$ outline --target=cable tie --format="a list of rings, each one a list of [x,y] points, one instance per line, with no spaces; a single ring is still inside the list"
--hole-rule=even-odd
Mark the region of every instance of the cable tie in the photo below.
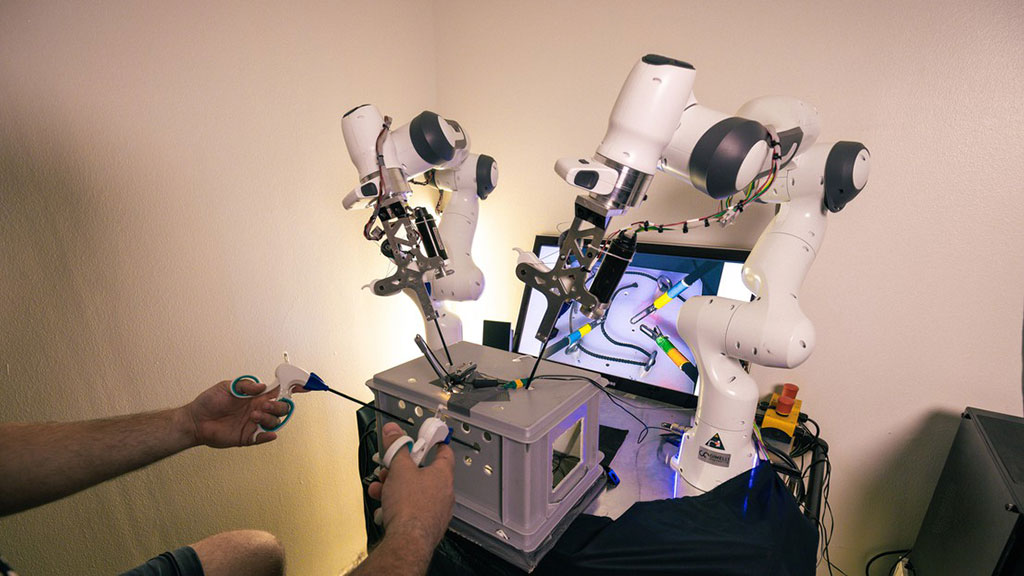
[[[704,227],[706,228],[710,226],[710,223],[708,218],[704,218]]]
[[[688,226],[687,222],[684,222],[683,225],[683,234],[688,233]]]

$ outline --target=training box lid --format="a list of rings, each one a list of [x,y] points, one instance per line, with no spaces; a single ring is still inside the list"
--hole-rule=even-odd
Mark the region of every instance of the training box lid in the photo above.
[[[446,411],[455,418],[521,443],[531,443],[541,438],[573,411],[600,392],[598,387],[585,380],[537,380],[528,388],[508,390],[508,401],[482,401],[472,406],[467,417],[453,409]],[[422,406],[429,411],[442,404],[447,410],[449,398],[455,395],[444,392],[439,385],[439,380],[424,357],[420,357],[377,374],[366,384],[370,388]],[[448,347],[453,361],[457,366],[467,362],[476,362],[479,374],[508,381],[528,377],[535,363],[535,358],[463,341]],[[603,387],[609,383],[599,374],[546,361],[541,361],[534,379],[544,375],[581,376],[592,379]],[[443,350],[437,356],[443,358]]]

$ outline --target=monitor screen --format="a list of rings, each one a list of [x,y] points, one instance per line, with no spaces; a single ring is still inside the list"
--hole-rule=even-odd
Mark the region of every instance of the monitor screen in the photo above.
[[[680,366],[687,361],[694,363],[693,353],[677,332],[676,322],[680,307],[687,298],[697,295],[718,295],[747,302],[752,298],[741,279],[742,266],[749,252],[740,250],[646,243],[639,243],[634,257],[614,293],[603,322],[591,325],[592,330],[568,346],[567,337],[591,321],[580,313],[578,303],[566,308],[556,322],[548,346],[548,360],[601,373],[618,389],[683,406],[695,406],[700,384],[699,375],[696,382]],[[526,287],[520,308],[514,343],[515,351],[536,356],[544,343],[535,336],[546,307],[546,300],[541,293]],[[552,264],[558,256],[557,236],[537,236],[533,252],[545,263]],[[638,315],[685,278],[687,287],[674,298],[663,297],[659,308],[641,319]]]

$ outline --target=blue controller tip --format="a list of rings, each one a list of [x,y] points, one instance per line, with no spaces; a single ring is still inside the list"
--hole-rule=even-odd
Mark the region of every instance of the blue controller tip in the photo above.
[[[329,389],[321,378],[316,374],[311,372],[309,377],[307,381],[304,386],[305,389],[313,391],[326,391]]]

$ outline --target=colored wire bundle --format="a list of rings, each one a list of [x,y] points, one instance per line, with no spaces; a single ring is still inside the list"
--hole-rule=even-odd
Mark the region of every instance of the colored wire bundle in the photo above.
[[[606,394],[606,395],[611,402],[639,423],[643,427],[638,435],[637,444],[641,443],[646,437],[650,428],[645,422],[628,409],[610,392],[604,387],[594,380],[588,377],[580,375],[564,374],[552,374],[537,376],[534,380],[574,381],[584,381],[588,382]]]
[[[385,194],[386,183],[385,172],[385,162],[383,148],[384,142],[389,131],[392,120],[391,116],[385,116],[383,126],[376,140],[375,147],[376,157],[379,171],[378,194],[370,217],[364,227],[363,233],[365,238],[372,241],[376,241],[372,232],[372,228],[378,218],[381,202]]]
[[[746,205],[759,199],[774,183],[780,161],[779,143],[773,140],[771,143],[773,150],[771,167],[763,182],[757,185],[756,180],[751,182],[745,191],[744,198],[735,204],[732,204],[732,197],[720,202],[719,210],[714,213],[704,216],[665,224],[652,224],[648,221],[638,221],[607,236],[601,243],[602,253],[606,244],[619,233],[626,230],[632,230],[637,233],[650,232],[661,232],[680,230],[686,234],[691,226],[703,225],[705,228],[710,226],[711,221],[716,221],[723,225],[730,224],[737,214],[742,212]]]

